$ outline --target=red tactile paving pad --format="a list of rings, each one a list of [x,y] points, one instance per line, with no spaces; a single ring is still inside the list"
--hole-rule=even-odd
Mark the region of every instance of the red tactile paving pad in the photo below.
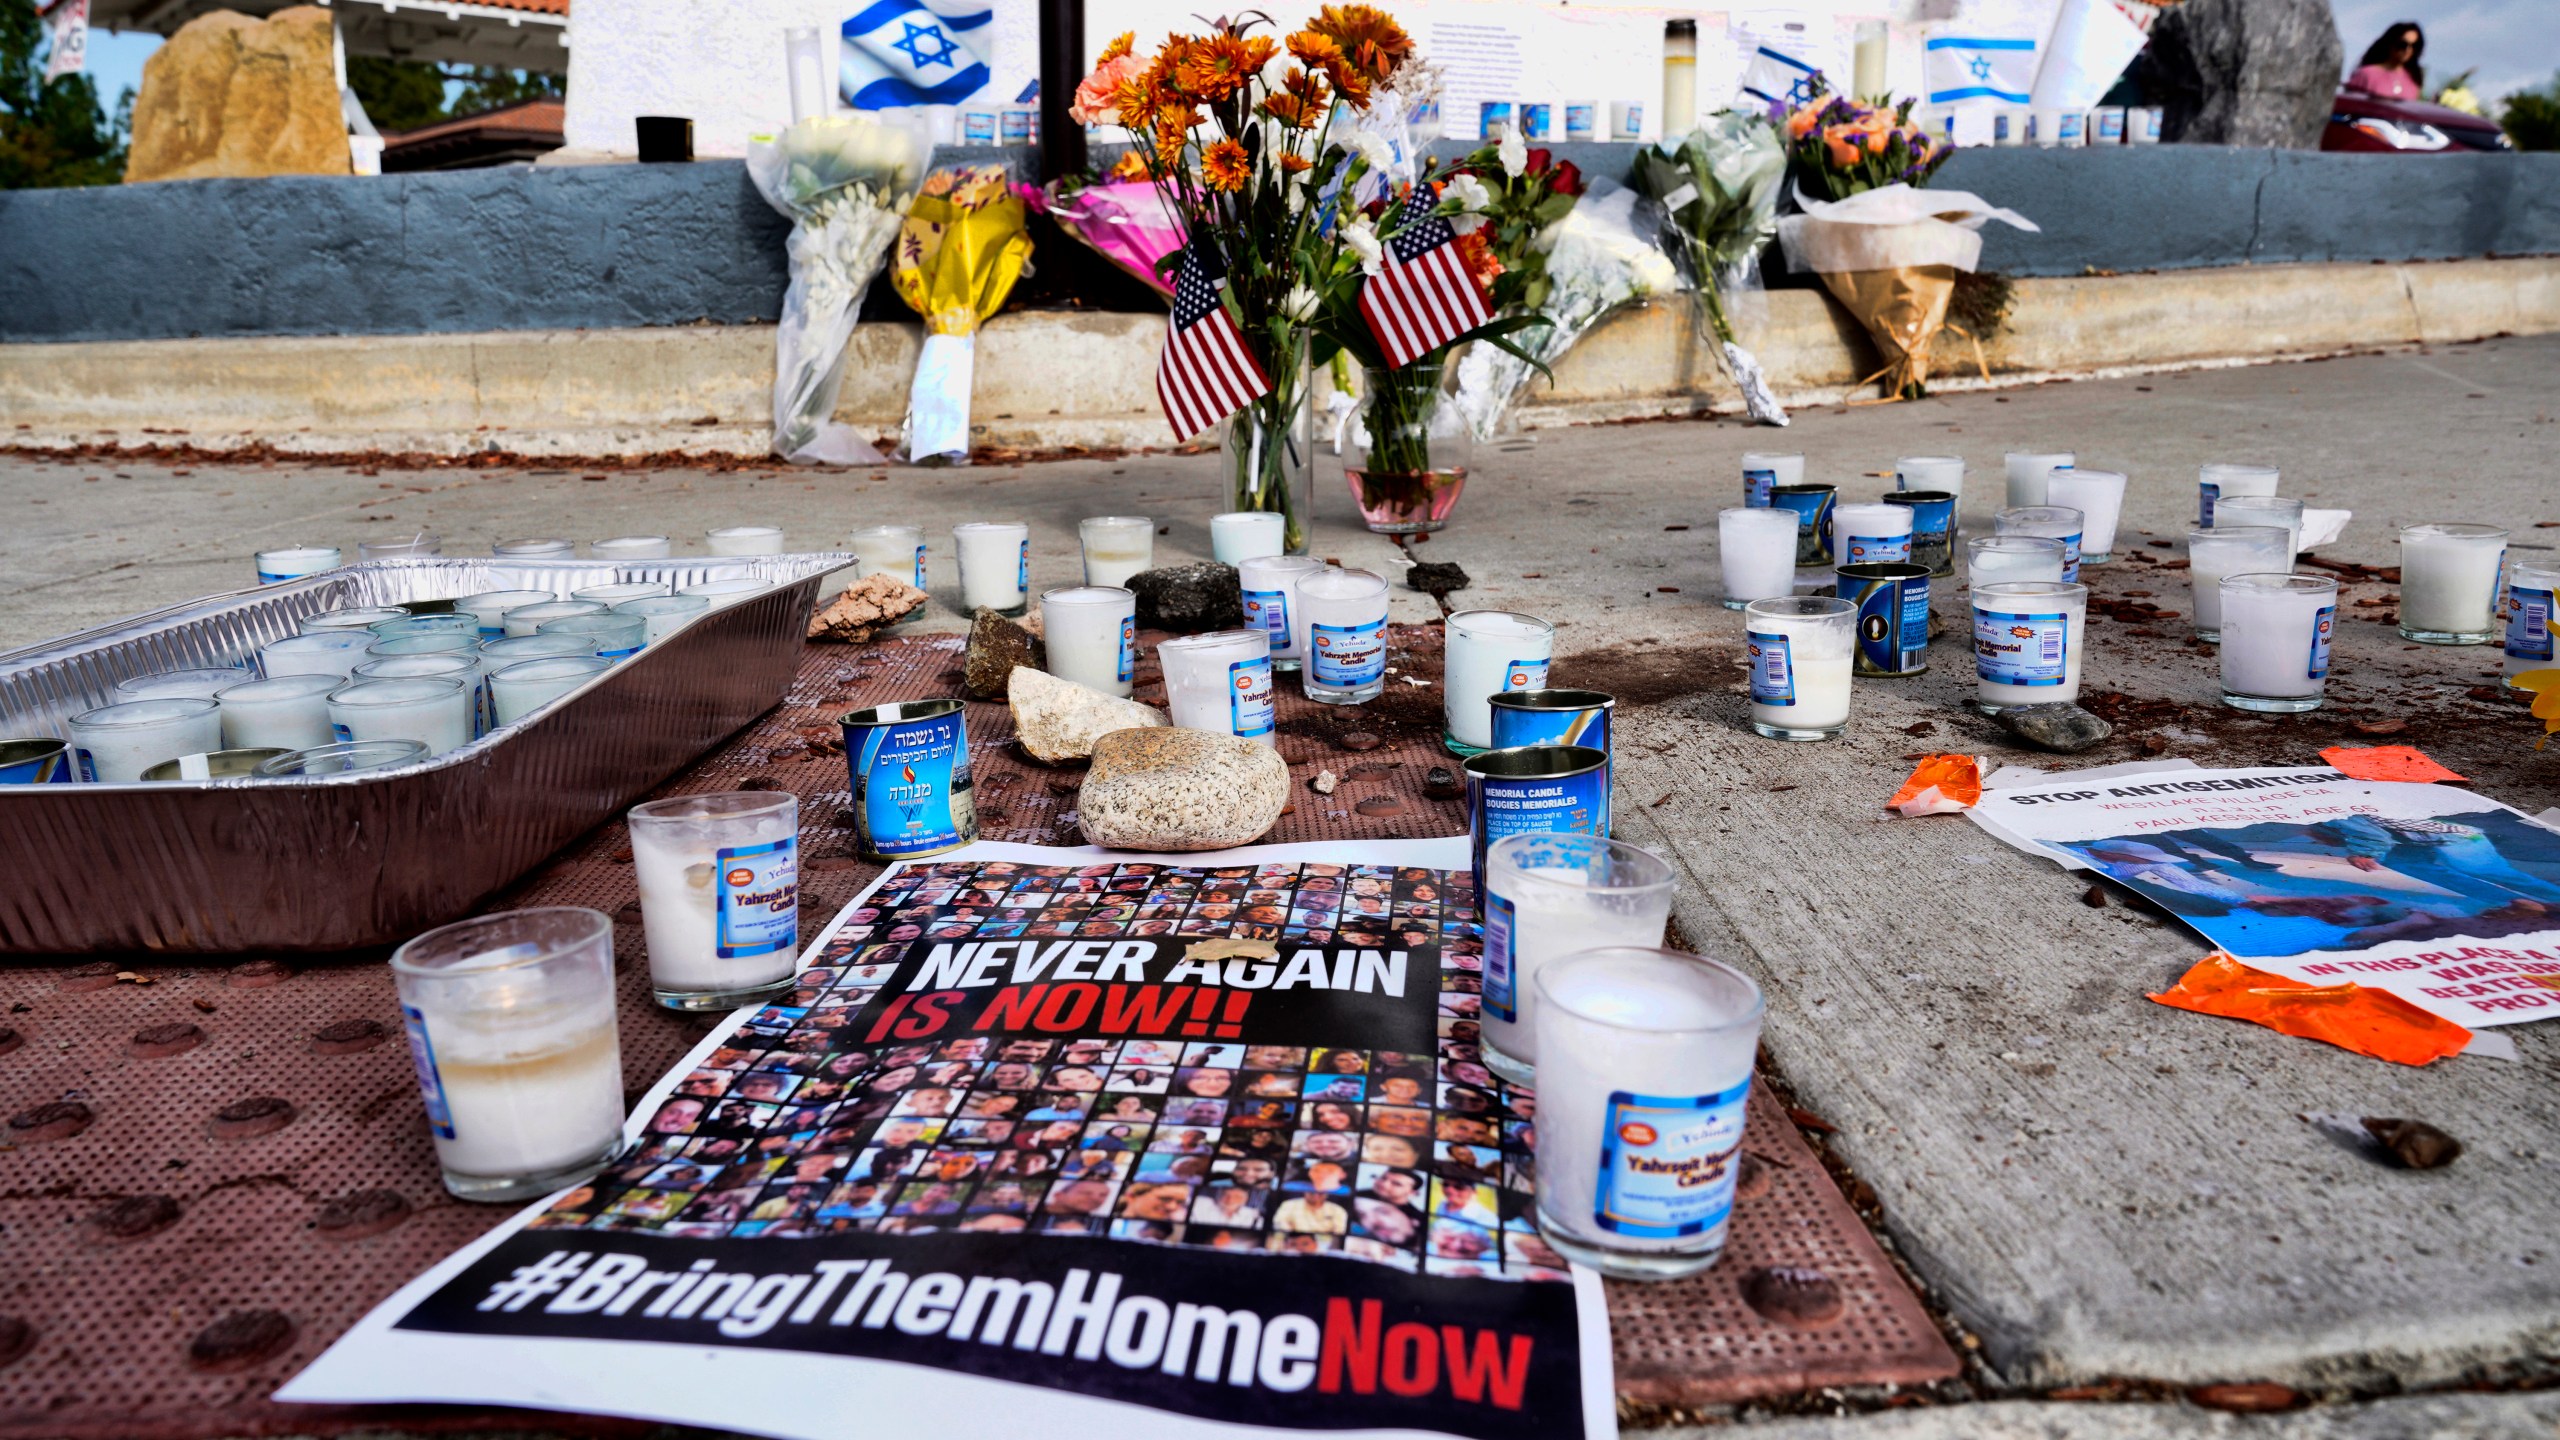
[[[278,1405],[265,1398],[377,1301],[509,1212],[452,1200],[441,1191],[382,957],[357,955],[334,965],[106,963],[0,969],[0,1435],[132,1438],[540,1427],[619,1436],[646,1428],[616,1421],[430,1407],[321,1408]],[[1791,1125],[1756,1097],[1746,1144],[1769,1162],[1770,1193],[1739,1206],[1728,1257],[1704,1277],[1669,1285],[1611,1286],[1621,1392],[1651,1403],[1711,1403],[1827,1385],[1922,1381],[1955,1373],[1955,1358]],[[662,793],[754,787],[790,790],[802,799],[804,938],[872,878],[836,821],[850,797],[831,718],[852,706],[957,693],[958,637],[923,637],[811,650],[786,702]],[[1311,705],[1282,684],[1281,747],[1302,783],[1269,841],[1430,837],[1464,829],[1463,802],[1424,794],[1429,770],[1456,766],[1439,748],[1438,630],[1399,629],[1388,694],[1356,711]],[[616,915],[626,1083],[634,1097],[697,1041],[704,1027],[651,1006],[633,877],[621,825],[605,823],[490,907],[582,903]],[[1072,817],[1078,772],[1044,769],[1021,756],[1002,704],[974,704],[968,716],[985,838],[1079,844]],[[1835,1324],[1806,1332],[1763,1320],[1740,1300],[1739,1278],[1758,1265],[1818,1266],[1840,1288],[1846,1311]],[[1329,798],[1305,785],[1322,768],[1343,780]],[[1142,665],[1139,698],[1161,701],[1160,677]]]

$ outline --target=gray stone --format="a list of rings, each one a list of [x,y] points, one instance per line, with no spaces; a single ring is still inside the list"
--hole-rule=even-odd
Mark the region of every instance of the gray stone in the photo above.
[[[1471,579],[1463,567],[1453,562],[1417,562],[1407,570],[1403,580],[1408,587],[1443,601],[1451,593],[1470,587]]]
[[[975,612],[963,660],[963,694],[971,700],[1005,699],[1009,692],[1009,677],[1017,667],[1040,669],[1045,665],[1045,645],[1025,627],[993,610],[982,607]]]
[[[2001,727],[2032,746],[2055,753],[2072,754],[2088,750],[2112,737],[2114,725],[2075,704],[2061,702],[2012,707],[2001,711],[1996,718]]]
[[[1007,693],[1017,733],[1025,750],[1038,760],[1052,764],[1091,757],[1096,742],[1109,733],[1125,729],[1170,726],[1166,713],[1136,702],[1112,697],[1024,665],[1011,670]]]
[[[1092,748],[1092,767],[1079,794],[1077,808],[1087,840],[1101,846],[1146,851],[1207,851],[1248,844],[1267,833],[1289,802],[1290,770],[1274,749],[1233,736],[1181,729],[1121,730],[1101,737]]]
[[[1161,629],[1185,634],[1239,627],[1243,622],[1238,576],[1235,568],[1212,560],[1150,570],[1132,577],[1127,585],[1137,595],[1137,623],[1143,628]]]
[[[2315,150],[2330,114],[2342,70],[2343,50],[2328,0],[2189,0],[2162,13],[2153,28],[2148,51],[2162,94],[2164,138],[2173,142]]]

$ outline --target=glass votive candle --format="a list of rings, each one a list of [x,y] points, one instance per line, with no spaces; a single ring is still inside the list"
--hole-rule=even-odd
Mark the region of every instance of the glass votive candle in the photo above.
[[[2277,494],[2280,475],[2275,467],[2219,462],[2210,462],[2199,467],[2198,527],[2216,526],[2218,501],[2225,496],[2271,496]]]
[[[2235,708],[2261,713],[2296,713],[2318,708],[2324,703],[2325,681],[2329,672],[2338,583],[2333,577],[2279,573],[2230,575],[2221,580],[2221,677],[2224,703]]]
[[[2073,468],[2077,458],[2073,452],[2010,452],[2004,456],[2006,488],[2006,508],[2035,507],[2050,504],[2046,477],[2054,470]]]
[[[1274,675],[1269,654],[1269,631],[1256,627],[1171,638],[1158,645],[1172,723],[1179,728],[1230,734],[1267,746],[1276,746]]]
[[[1123,587],[1130,577],[1152,568],[1152,543],[1156,529],[1151,518],[1142,516],[1102,516],[1085,518],[1078,524],[1086,585]]]
[[[2007,581],[1974,584],[1970,593],[1978,680],[1977,709],[1987,715],[2022,705],[2077,701],[2085,646],[2086,586],[2069,582]]]
[[[476,732],[472,689],[462,680],[449,677],[414,677],[410,678],[354,680],[332,692],[327,700],[332,727],[341,740],[412,739],[426,746],[430,755],[439,755],[469,744]]]
[[[67,723],[68,736],[81,780],[94,783],[138,782],[150,767],[182,756],[208,753],[223,748],[218,704],[212,698],[189,696],[139,700],[107,705],[74,715]]]
[[[2061,582],[2066,552],[2061,541],[2052,538],[2020,535],[1995,535],[1974,538],[1966,542],[1968,586],[2011,580]]]
[[[433,532],[421,531],[408,538],[360,542],[358,548],[360,561],[397,558],[438,558],[443,554],[441,537]]]
[[[295,545],[256,552],[254,562],[259,584],[271,584],[319,573],[339,567],[343,562],[343,552],[339,547]]]
[[[1587,949],[1542,967],[1535,978],[1538,1117],[1534,1133],[1538,1230],[1559,1252],[1623,1279],[1669,1279],[1712,1266],[1724,1246],[1741,1163],[1747,1105],[1763,1012],[1762,991],[1747,975],[1717,961],[1660,949],[1614,948]]]
[[[557,537],[503,539],[492,544],[492,554],[498,558],[516,560],[562,559],[573,557],[574,547],[571,541]]]
[[[927,590],[927,548],[919,526],[879,525],[857,530],[850,536],[849,547],[857,557],[856,569],[862,574],[887,573],[921,590]]]
[[[1767,508],[1771,503],[1771,493],[1775,486],[1803,484],[1804,456],[1799,453],[1745,452],[1741,458],[1743,478],[1743,508]]]
[[[2188,535],[2189,580],[2191,584],[2196,638],[2209,642],[2218,642],[2221,625],[2221,581],[2231,575],[2252,573],[2284,573],[2290,569],[2289,536],[2281,527],[2224,525],[2191,530]]]
[[[2273,526],[2287,531],[2285,564],[2280,569],[2290,570],[2299,556],[2304,506],[2302,500],[2274,495],[2227,494],[2216,501],[2216,527]]]
[[[554,593],[540,590],[519,589],[488,592],[462,597],[453,602],[455,613],[473,616],[483,639],[495,639],[505,635],[504,616],[510,610],[558,599]]]
[[[439,676],[454,679],[466,685],[472,708],[472,733],[475,737],[491,728],[483,662],[476,652],[466,653],[422,654],[378,657],[356,666],[352,680],[396,680]]]
[[[704,598],[709,609],[715,611],[737,604],[772,588],[773,582],[751,577],[731,577],[704,581],[679,588],[677,595]]]
[[[479,642],[477,649],[489,674],[512,665],[535,659],[564,656],[593,657],[593,648],[584,637],[571,634],[537,634]]]
[[[706,537],[709,553],[715,556],[755,556],[779,554],[783,552],[785,534],[780,527],[757,525],[727,527],[711,530]]]
[[[621,602],[612,607],[612,613],[640,616],[646,624],[646,642],[655,643],[711,608],[711,600],[705,596],[685,594],[645,597]]]
[[[403,634],[386,638],[377,636],[367,654],[372,659],[404,656],[446,654],[478,656],[481,644],[475,628],[467,632],[439,632]]]
[[[2078,560],[2084,565],[2106,564],[2112,557],[2128,478],[2123,473],[2089,469],[2057,469],[2047,476],[2049,506],[2079,510],[2083,518]]]
[[[298,625],[298,633],[311,633],[333,630],[368,630],[378,624],[412,618],[408,612],[394,607],[352,607],[319,612],[302,618]]]
[[[1132,695],[1135,660],[1135,593],[1122,587],[1087,585],[1052,589],[1041,596],[1042,625],[1049,674],[1121,699]]]
[[[609,660],[619,660],[638,653],[647,643],[648,622],[645,616],[608,613],[575,616],[544,622],[535,633],[568,635],[588,641],[595,656]]]
[[[1750,667],[1750,720],[1755,731],[1767,738],[1791,741],[1821,741],[1843,733],[1849,711],[1857,605],[1831,596],[1782,596],[1754,601],[1745,607],[1746,657]]]
[[[379,638],[371,633],[341,631],[300,634],[263,645],[259,653],[261,671],[267,678],[301,674],[333,675],[342,678],[351,675],[355,666],[370,658],[369,648]]]
[[[1326,567],[1320,560],[1302,556],[1273,555],[1248,558],[1237,565],[1245,625],[1263,627],[1269,636],[1270,658],[1275,672],[1296,670],[1301,667],[1300,635],[1293,622],[1294,579],[1297,575]]]
[[[511,637],[535,634],[545,623],[574,616],[605,614],[609,607],[590,601],[546,599],[506,611],[503,622],[504,634]]]
[[[1210,520],[1210,534],[1214,560],[1232,566],[1239,566],[1247,559],[1278,556],[1286,553],[1285,516],[1277,512],[1244,511],[1216,514]]]
[[[234,748],[182,756],[150,767],[141,778],[147,783],[253,777],[265,762],[292,752],[279,746],[278,747]]]
[[[410,739],[353,742],[335,742],[289,752],[261,763],[253,773],[267,779],[312,777],[353,773],[383,769],[427,758],[426,746]]]
[[[1995,533],[2005,535],[2028,535],[2054,539],[2062,542],[2064,553],[2063,581],[2077,584],[2085,524],[2084,513],[2074,508],[2061,506],[2030,506],[2005,509],[1995,514]]]
[[[457,611],[422,615],[399,614],[366,627],[378,641],[427,634],[457,635],[476,642],[481,636],[478,616]]]
[[[983,607],[1013,618],[1026,613],[1028,602],[1029,548],[1028,525],[1018,522],[970,522],[953,527],[962,591],[962,609],[972,613]]]
[[[628,827],[640,897],[652,987],[658,1004],[678,1011],[730,1010],[790,987],[798,952],[797,883],[797,798],[787,792],[743,791],[688,795],[644,803],[628,811]]]
[[[2491,525],[2437,522],[2405,526],[2400,531],[2401,566],[2399,628],[2402,638],[2421,643],[2444,645],[2487,644],[2497,639],[2500,578],[2509,531]]]
[[[228,749],[274,747],[296,750],[332,743],[335,738],[328,715],[326,696],[344,681],[334,674],[301,674],[237,683],[213,696],[220,708],[221,744]]]
[[[433,1140],[447,1191],[465,1200],[497,1202],[534,1199],[598,1173],[619,1149],[623,1120],[623,1080],[616,1026],[612,920],[594,909],[559,907],[506,912],[470,919],[427,932],[398,947],[390,962]]]
[[[588,549],[591,558],[618,561],[634,561],[670,558],[672,551],[671,538],[661,535],[615,537],[591,542]]]
[[[1664,941],[1676,880],[1673,868],[1654,852],[1623,841],[1576,833],[1547,832],[1508,835],[1490,844],[1481,881],[1484,921],[1481,1054],[1486,1066],[1512,1084],[1533,1084],[1537,1055],[1534,1024],[1537,973],[1549,963],[1576,952],[1601,947],[1658,948]]]
[[[1914,520],[1910,507],[1881,503],[1846,503],[1836,506],[1833,523],[1833,559],[1835,564],[1909,563]]]
[[[1450,614],[1445,623],[1444,677],[1444,747],[1462,758],[1492,747],[1491,696],[1547,689],[1551,663],[1554,626],[1541,618],[1514,612],[1475,610]]]
[[[570,599],[587,601],[603,605],[609,609],[626,601],[644,598],[668,596],[671,592],[671,586],[664,582],[621,582],[580,588],[571,592]]]
[[[2512,568],[2503,602],[2505,673],[2509,687],[2514,687],[2514,677],[2529,670],[2553,667],[2555,656],[2552,624],[2555,594],[2560,594],[2560,567],[2547,562],[2520,561]]]
[[[521,661],[493,671],[488,678],[495,723],[502,725],[518,720],[609,670],[615,662],[591,655],[566,655]]]
[[[1371,571],[1328,567],[1301,573],[1296,579],[1294,598],[1304,623],[1302,690],[1308,699],[1326,704],[1359,704],[1376,697],[1384,690],[1388,581]]]
[[[1793,589],[1798,521],[1793,512],[1761,506],[1728,507],[1718,513],[1718,546],[1724,608],[1740,610],[1755,600],[1791,594]]]
[[[122,679],[113,686],[112,699],[116,703],[152,699],[175,698],[212,698],[225,689],[255,678],[249,670],[233,667],[205,667],[160,672]]]
[[[1961,456],[1908,456],[1896,459],[1895,488],[1900,490],[1945,492],[1960,502],[1966,466]]]

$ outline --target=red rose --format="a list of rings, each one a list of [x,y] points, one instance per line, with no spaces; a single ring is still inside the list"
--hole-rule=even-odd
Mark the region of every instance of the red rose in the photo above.
[[[1550,150],[1543,148],[1531,148],[1526,151],[1525,174],[1539,174],[1549,167],[1552,158]]]
[[[1583,191],[1584,187],[1578,168],[1573,162],[1566,161],[1557,165],[1550,181],[1552,193],[1578,197]]]

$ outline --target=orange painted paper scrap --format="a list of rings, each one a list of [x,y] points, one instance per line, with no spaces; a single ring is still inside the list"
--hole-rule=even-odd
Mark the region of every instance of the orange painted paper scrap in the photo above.
[[[2414,747],[2399,745],[2368,747],[2332,746],[2319,751],[2321,757],[2350,778],[2358,780],[2423,783],[2466,779],[2436,762]]]
[[[1942,754],[1925,757],[1886,804],[1906,817],[1960,812],[1979,803],[1983,792],[1980,762],[1972,756]]]
[[[2147,998],[2175,1008],[2258,1023],[2286,1034],[2323,1041],[2365,1055],[2414,1066],[2462,1052],[2473,1038],[2469,1030],[2427,1013],[2386,992],[2350,983],[2319,986],[2247,967],[2226,953],[2218,952],[2196,963],[2172,989]]]

